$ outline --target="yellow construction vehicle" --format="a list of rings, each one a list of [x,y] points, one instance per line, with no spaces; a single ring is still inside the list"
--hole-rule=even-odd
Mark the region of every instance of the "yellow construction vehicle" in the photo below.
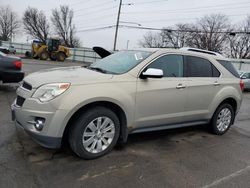
[[[33,40],[32,47],[32,52],[31,54],[34,59],[37,59],[46,60],[49,58],[53,61],[63,61],[70,56],[69,49],[66,47],[62,45],[60,45],[60,40],[55,38],[49,38],[48,40],[47,38],[46,44],[42,43],[42,42],[37,40]]]

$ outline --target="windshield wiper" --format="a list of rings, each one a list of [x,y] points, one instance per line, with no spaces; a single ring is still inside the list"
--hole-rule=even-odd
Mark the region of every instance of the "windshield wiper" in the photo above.
[[[87,67],[88,69],[97,71],[103,73],[107,73],[107,71],[101,68],[97,67],[92,67],[91,66]]]

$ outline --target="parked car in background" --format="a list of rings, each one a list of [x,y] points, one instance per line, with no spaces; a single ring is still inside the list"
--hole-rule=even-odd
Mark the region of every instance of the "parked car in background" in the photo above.
[[[1,52],[0,53],[0,81],[2,81],[4,83],[8,83],[21,82],[24,77],[24,73],[21,71],[22,67],[22,62],[20,58],[18,57],[12,56],[8,56],[5,54]]]
[[[2,46],[0,46],[0,52],[2,52],[6,54],[15,54],[16,52],[16,50],[14,46],[12,45],[8,47]]]
[[[9,46],[8,50],[9,48],[9,53],[14,54],[16,54],[16,50],[14,46],[12,45],[10,46]]]
[[[9,54],[9,49],[7,47],[1,46],[0,47],[0,52],[7,54]]]
[[[99,49],[104,58],[86,68],[82,67],[59,68],[37,72],[29,75],[25,78],[23,84],[17,89],[17,97],[12,106],[12,112],[16,125],[20,126],[36,141],[43,146],[50,148],[60,148],[63,140],[68,140],[73,151],[80,157],[87,159],[97,158],[111,151],[117,142],[126,142],[128,134],[198,125],[208,124],[213,133],[219,135],[225,134],[232,124],[241,105],[243,84],[236,70],[229,60],[216,53],[197,49],[176,50],[170,49],[147,49],[117,52],[113,54]]]
[[[248,72],[242,72],[240,75],[240,77],[244,83],[244,89],[246,90],[250,90],[250,71]]]

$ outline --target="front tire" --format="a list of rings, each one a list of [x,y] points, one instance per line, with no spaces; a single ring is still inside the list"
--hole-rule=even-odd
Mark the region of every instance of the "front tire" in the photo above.
[[[80,157],[84,159],[92,159],[100,157],[110,152],[117,142],[119,136],[120,128],[120,123],[118,118],[116,114],[112,111],[104,107],[96,107],[89,110],[79,117],[72,126],[69,135],[69,142],[72,150]]]
[[[47,60],[49,56],[48,52],[47,51],[43,51],[40,55],[40,60]]]
[[[212,133],[218,135],[222,135],[226,133],[233,123],[234,122],[235,114],[235,113],[232,106],[230,104],[226,103],[225,103],[221,105],[216,109],[216,110],[213,116],[211,123],[211,129]]]

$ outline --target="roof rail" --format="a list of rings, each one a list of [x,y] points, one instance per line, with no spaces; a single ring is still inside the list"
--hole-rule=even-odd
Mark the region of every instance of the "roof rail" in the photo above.
[[[212,51],[205,50],[197,48],[183,47],[184,48],[180,48],[180,50],[189,51],[203,53],[216,56],[220,57],[224,57],[222,54]]]

